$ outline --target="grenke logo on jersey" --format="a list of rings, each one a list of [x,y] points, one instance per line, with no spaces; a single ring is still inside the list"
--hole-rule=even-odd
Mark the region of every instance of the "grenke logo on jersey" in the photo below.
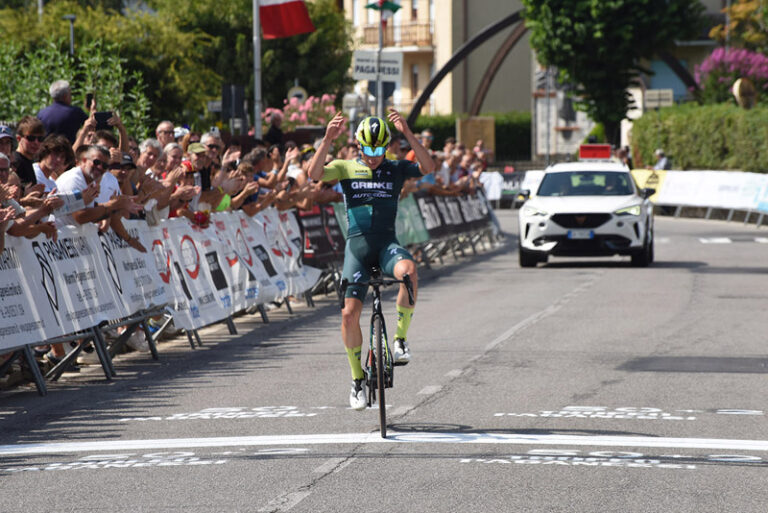
[[[350,185],[352,189],[357,190],[385,190],[392,191],[394,185],[392,182],[360,181],[352,181]]]

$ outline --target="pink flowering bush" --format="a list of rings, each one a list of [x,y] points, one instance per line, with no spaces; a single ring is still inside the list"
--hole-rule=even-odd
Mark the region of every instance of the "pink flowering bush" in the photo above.
[[[695,67],[695,79],[701,90],[698,94],[699,101],[706,104],[727,102],[735,100],[730,90],[733,84],[738,78],[747,78],[754,84],[758,94],[758,102],[762,99],[768,89],[768,56],[745,49],[731,49],[726,51],[724,47],[718,47],[700,65]],[[768,102],[768,97],[764,100]]]
[[[336,97],[330,94],[323,94],[320,98],[311,96],[302,102],[296,97],[284,100],[284,105],[282,109],[271,108],[267,108],[262,115],[264,125],[264,131],[268,130],[271,116],[276,115],[281,115],[283,119],[283,123],[281,127],[284,132],[294,131],[298,126],[309,125],[320,125],[325,126],[336,113],[336,108],[334,104]]]

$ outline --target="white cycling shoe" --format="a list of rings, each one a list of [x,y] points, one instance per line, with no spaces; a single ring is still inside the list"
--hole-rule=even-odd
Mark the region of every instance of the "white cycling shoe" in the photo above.
[[[355,410],[360,411],[366,409],[367,405],[367,402],[365,390],[365,379],[354,379],[352,383],[349,399],[350,407]]]
[[[406,341],[402,339],[396,338],[394,344],[393,357],[393,361],[395,365],[406,365],[411,359],[411,353],[408,345]]]

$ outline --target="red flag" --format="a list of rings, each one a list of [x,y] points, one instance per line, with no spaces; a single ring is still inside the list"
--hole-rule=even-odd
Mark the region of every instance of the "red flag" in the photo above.
[[[316,30],[309,16],[307,8],[303,0],[260,0],[260,14],[262,31],[264,39],[270,39],[286,37],[311,32]]]

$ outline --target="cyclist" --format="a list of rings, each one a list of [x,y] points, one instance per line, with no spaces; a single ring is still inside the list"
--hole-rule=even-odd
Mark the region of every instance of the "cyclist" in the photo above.
[[[431,156],[414,135],[400,114],[392,108],[387,118],[405,137],[415,152],[418,163],[405,160],[387,160],[384,155],[391,138],[389,127],[383,119],[373,116],[362,119],[355,133],[361,154],[357,160],[335,160],[323,166],[333,142],[346,131],[344,113],[339,113],[329,122],[325,135],[310,164],[309,175],[311,179],[327,181],[339,180],[342,188],[348,224],[343,273],[349,284],[345,294],[341,331],[351,370],[353,381],[349,399],[351,407],[356,410],[365,409],[364,374],[361,364],[361,357],[363,337],[359,322],[368,286],[362,284],[370,280],[369,269],[377,264],[383,273],[399,279],[408,273],[413,285],[413,293],[416,298],[418,280],[415,263],[411,254],[398,243],[395,233],[395,222],[399,197],[404,180],[433,172],[434,166]],[[396,364],[407,364],[411,357],[406,338],[413,312],[405,286],[401,284],[397,299],[398,322],[393,351],[393,359]]]

